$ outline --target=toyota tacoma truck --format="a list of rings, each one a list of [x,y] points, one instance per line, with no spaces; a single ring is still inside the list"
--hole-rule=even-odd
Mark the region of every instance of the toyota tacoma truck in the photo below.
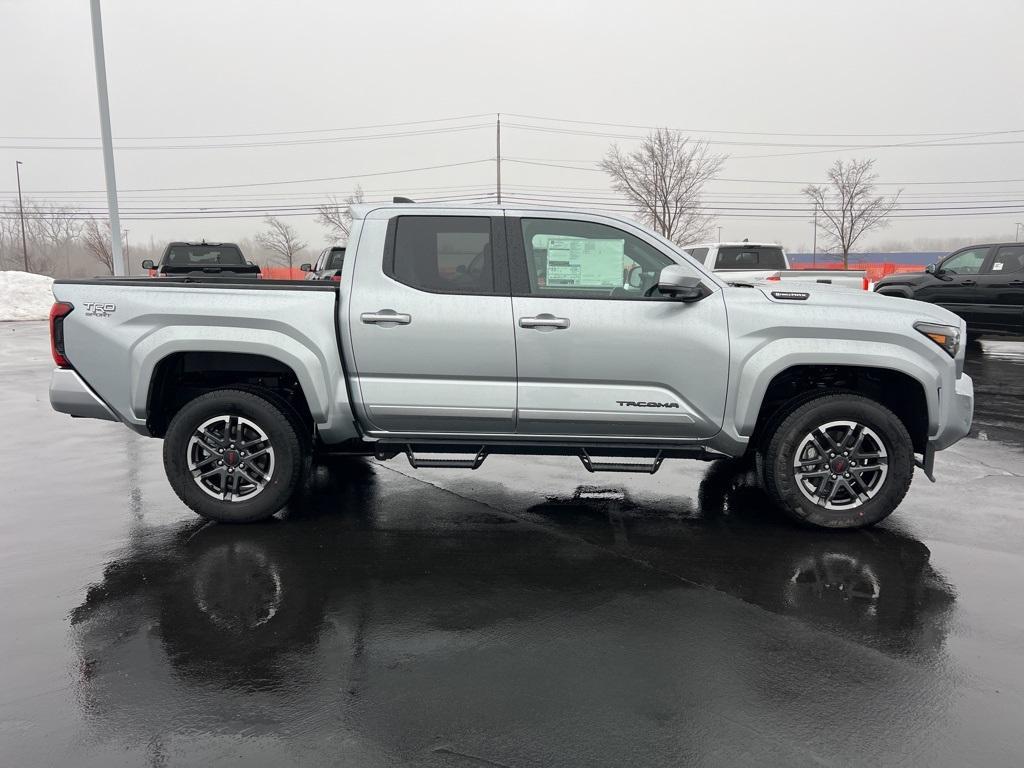
[[[167,479],[181,500],[200,515],[217,521],[246,522],[270,517],[287,505],[315,453],[355,454],[386,460],[403,454],[414,468],[476,469],[491,454],[575,456],[588,471],[655,473],[666,459],[740,457],[751,460],[768,494],[786,513],[807,524],[847,529],[878,523],[900,505],[917,466],[931,479],[934,455],[969,433],[974,385],[963,371],[965,323],[941,306],[810,284],[785,288],[769,283],[731,285],[667,240],[631,222],[603,215],[552,209],[452,208],[402,203],[353,206],[353,225],[341,281],[263,281],[195,276],[157,280],[122,278],[56,281],[50,323],[54,361],[49,397],[56,411],[121,422],[142,435],[162,438]]]

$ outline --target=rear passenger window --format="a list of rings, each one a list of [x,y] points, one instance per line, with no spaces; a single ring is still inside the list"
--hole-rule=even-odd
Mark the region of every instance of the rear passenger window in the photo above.
[[[448,293],[495,294],[490,219],[485,217],[419,216],[403,216],[397,218],[394,239],[393,261],[390,269],[385,269],[388,275],[409,286],[431,292]]]
[[[1003,246],[998,249],[991,268],[993,272],[1000,273],[1011,273],[1024,272],[1024,245],[1015,245],[1013,246]]]

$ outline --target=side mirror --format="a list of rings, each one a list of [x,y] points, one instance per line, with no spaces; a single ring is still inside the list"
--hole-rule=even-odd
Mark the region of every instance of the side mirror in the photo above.
[[[707,289],[702,283],[699,277],[694,276],[686,269],[677,265],[671,265],[661,269],[656,288],[662,294],[683,302],[695,302],[704,298],[708,293]]]
[[[304,263],[299,266],[300,271],[307,272],[308,272],[312,271],[312,267],[311,263]]]
[[[925,266],[925,272],[931,274],[936,274],[941,271],[939,266],[936,262]]]
[[[145,259],[141,264],[142,268],[148,270],[157,269],[152,259]]]

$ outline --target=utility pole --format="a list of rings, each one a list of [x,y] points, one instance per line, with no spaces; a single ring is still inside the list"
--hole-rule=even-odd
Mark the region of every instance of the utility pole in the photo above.
[[[124,243],[125,259],[126,265],[130,263],[130,251],[128,237],[129,231],[127,228],[123,230],[124,234]],[[130,274],[130,266],[126,270],[126,274]]]
[[[813,215],[813,235],[812,258],[812,266],[816,266],[816,246],[817,224],[817,207],[815,203]]]
[[[496,123],[496,194],[497,204],[500,205],[502,201],[501,198],[501,132],[500,113],[498,113]]]
[[[125,257],[122,249],[112,141],[103,39],[100,0],[90,0],[95,69],[99,107],[110,230],[113,267],[115,275],[121,276],[126,274]]]
[[[23,250],[24,268],[25,272],[29,272],[29,268],[27,254],[27,246],[25,224],[20,179],[20,166],[23,161],[16,161],[16,168],[19,208],[20,223],[22,236]]]

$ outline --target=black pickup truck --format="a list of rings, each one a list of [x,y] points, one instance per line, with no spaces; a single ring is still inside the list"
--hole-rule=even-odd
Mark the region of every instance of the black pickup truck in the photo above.
[[[969,337],[976,338],[981,335],[1024,335],[1024,242],[973,245],[954,252],[919,273],[909,273],[887,276],[876,283],[875,291],[881,294],[934,303],[952,311],[967,321]]]
[[[204,241],[199,243],[181,242],[172,242],[168,244],[158,264],[148,259],[142,262],[142,267],[150,271],[151,275],[157,277],[203,275],[261,278],[261,271],[259,266],[245,259],[239,247],[232,243],[208,243]]]

